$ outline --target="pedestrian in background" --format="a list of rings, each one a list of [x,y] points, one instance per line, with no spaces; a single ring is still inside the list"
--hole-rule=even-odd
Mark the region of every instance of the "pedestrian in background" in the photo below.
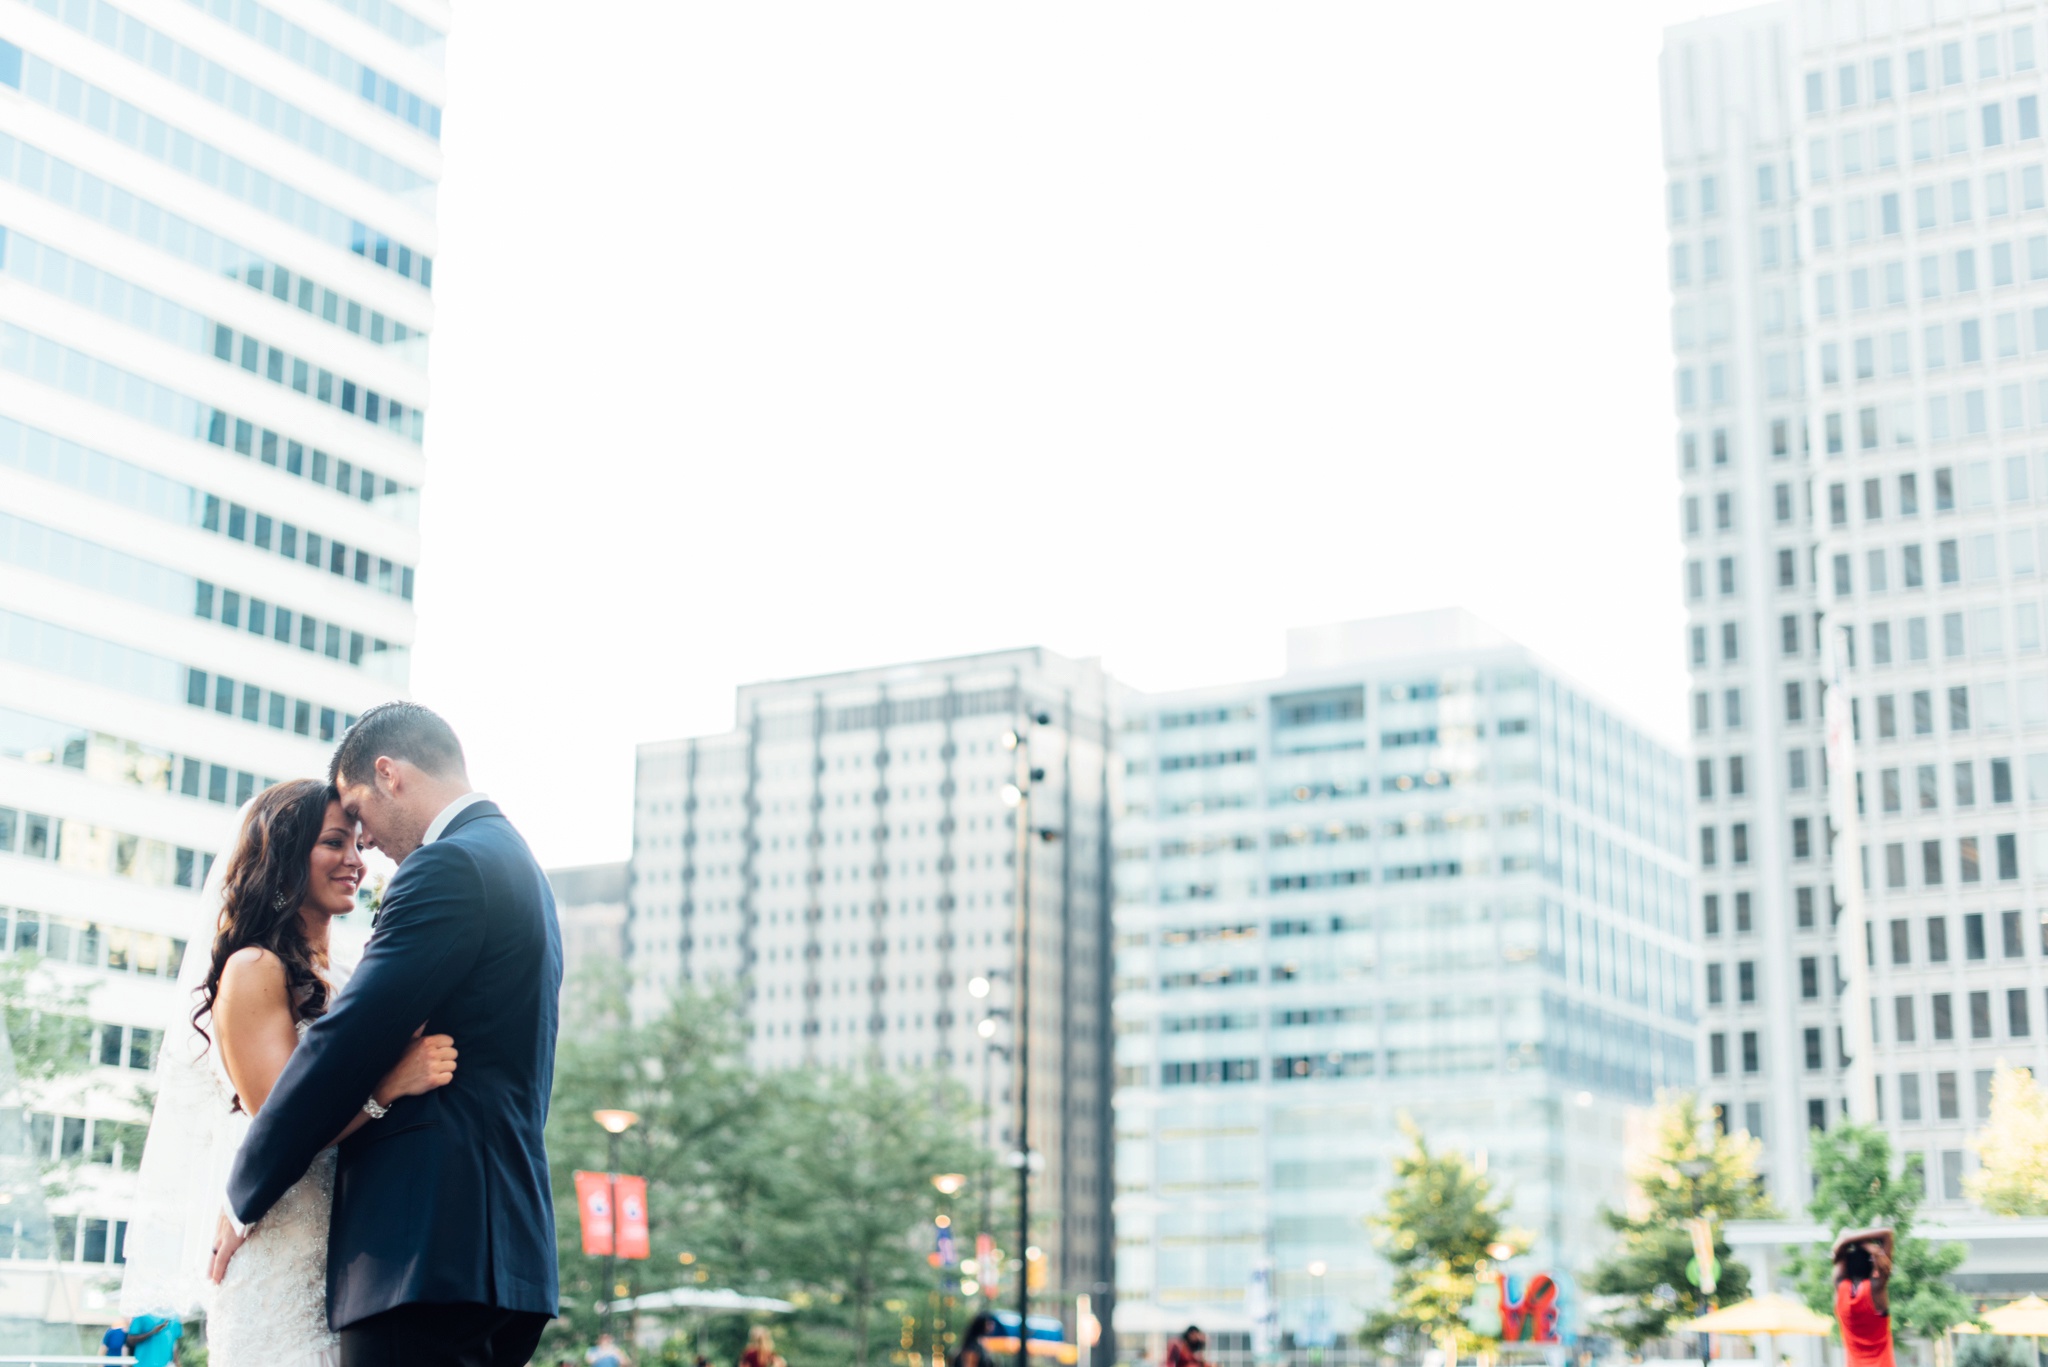
[[[1206,1336],[1197,1326],[1191,1325],[1170,1344],[1165,1362],[1165,1367],[1211,1367],[1203,1355],[1206,1346]]]
[[[964,1331],[960,1346],[952,1358],[951,1367],[997,1367],[993,1358],[981,1341],[997,1332],[997,1324],[992,1314],[984,1311],[974,1316]]]
[[[739,1367],[775,1367],[781,1360],[775,1351],[771,1332],[767,1325],[756,1325],[750,1330],[748,1343],[740,1358]]]
[[[588,1367],[631,1367],[631,1363],[617,1346],[612,1335],[606,1332],[599,1335],[596,1346],[587,1352],[585,1360]]]
[[[1895,1367],[1889,1314],[1888,1284],[1893,1265],[1893,1230],[1880,1227],[1847,1232],[1838,1238],[1833,1246],[1835,1310],[1841,1333],[1846,1367]]]

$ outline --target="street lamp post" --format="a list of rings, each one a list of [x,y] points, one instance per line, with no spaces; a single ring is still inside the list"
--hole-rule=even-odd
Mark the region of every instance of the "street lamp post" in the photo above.
[[[637,1113],[620,1109],[603,1109],[593,1112],[593,1119],[607,1132],[608,1158],[607,1181],[610,1234],[607,1247],[605,1283],[600,1301],[601,1320],[609,1322],[612,1299],[616,1293],[615,1272],[620,1219],[617,1200],[617,1182],[619,1166],[618,1151],[620,1136],[640,1121]]]
[[[1030,913],[1031,789],[1045,773],[1032,765],[1026,724],[1049,725],[1050,715],[1036,712],[1004,736],[1004,744],[1016,754],[1013,782],[1004,788],[1003,799],[1014,809],[1017,873],[1015,929],[1015,1037],[1013,1043],[1016,1083],[1016,1124],[1018,1179],[1018,1248],[1020,1256],[1017,1291],[1018,1325],[1017,1367],[1028,1367],[1028,1325],[1030,1260],[1029,1215],[1031,1152],[1029,1141],[1031,918]]]
[[[1700,1311],[1703,1315],[1711,1308],[1709,1299],[1713,1288],[1707,1258],[1699,1256],[1700,1240],[1697,1230],[1704,1218],[1701,1180],[1711,1168],[1705,1160],[1694,1159],[1677,1163],[1678,1171],[1687,1179],[1693,1215],[1688,1232],[1693,1238],[1698,1266],[1698,1279],[1696,1283],[1700,1299]],[[1698,1337],[1699,1355],[1702,1367],[1708,1367],[1710,1359],[1710,1338],[1703,1331]],[[1705,1242],[1706,1254],[1711,1257],[1711,1238]]]
[[[1322,1362],[1324,1341],[1327,1331],[1326,1310],[1324,1298],[1324,1278],[1327,1272],[1327,1263],[1321,1260],[1313,1260],[1306,1267],[1311,1278],[1312,1292],[1310,1347],[1312,1362]]]

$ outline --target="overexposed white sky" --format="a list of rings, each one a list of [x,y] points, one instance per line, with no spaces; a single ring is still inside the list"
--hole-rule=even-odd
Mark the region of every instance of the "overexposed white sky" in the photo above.
[[[478,783],[502,801],[549,866],[627,856],[635,742],[725,728],[740,682],[1027,644],[1099,657],[1136,687],[1181,688],[1277,671],[1287,626],[1463,603],[1561,664],[1675,742],[1684,698],[1656,79],[1663,25],[1698,16],[1701,2],[1188,4],[649,3],[585,7],[493,0],[461,5],[451,41],[415,694],[457,724]]]

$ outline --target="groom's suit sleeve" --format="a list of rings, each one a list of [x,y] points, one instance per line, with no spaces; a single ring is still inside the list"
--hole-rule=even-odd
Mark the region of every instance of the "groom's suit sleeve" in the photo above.
[[[415,1029],[427,1022],[451,990],[469,974],[480,953],[484,928],[482,879],[469,851],[442,840],[414,851],[390,887],[361,963],[328,1012],[308,1029],[255,1118],[235,1161],[227,1190],[229,1209],[242,1227],[256,1222],[306,1172],[315,1156],[340,1133],[403,1053]]]

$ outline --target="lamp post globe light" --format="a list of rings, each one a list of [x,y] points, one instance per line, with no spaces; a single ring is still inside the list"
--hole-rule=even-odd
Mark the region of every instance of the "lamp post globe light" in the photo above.
[[[618,1149],[620,1136],[639,1122],[640,1117],[632,1111],[620,1109],[600,1109],[593,1112],[593,1120],[607,1132],[607,1183],[610,1232],[607,1248],[605,1281],[599,1304],[601,1318],[608,1321],[611,1311],[611,1303],[617,1292],[615,1271],[619,1226],[619,1215],[617,1203]]]

